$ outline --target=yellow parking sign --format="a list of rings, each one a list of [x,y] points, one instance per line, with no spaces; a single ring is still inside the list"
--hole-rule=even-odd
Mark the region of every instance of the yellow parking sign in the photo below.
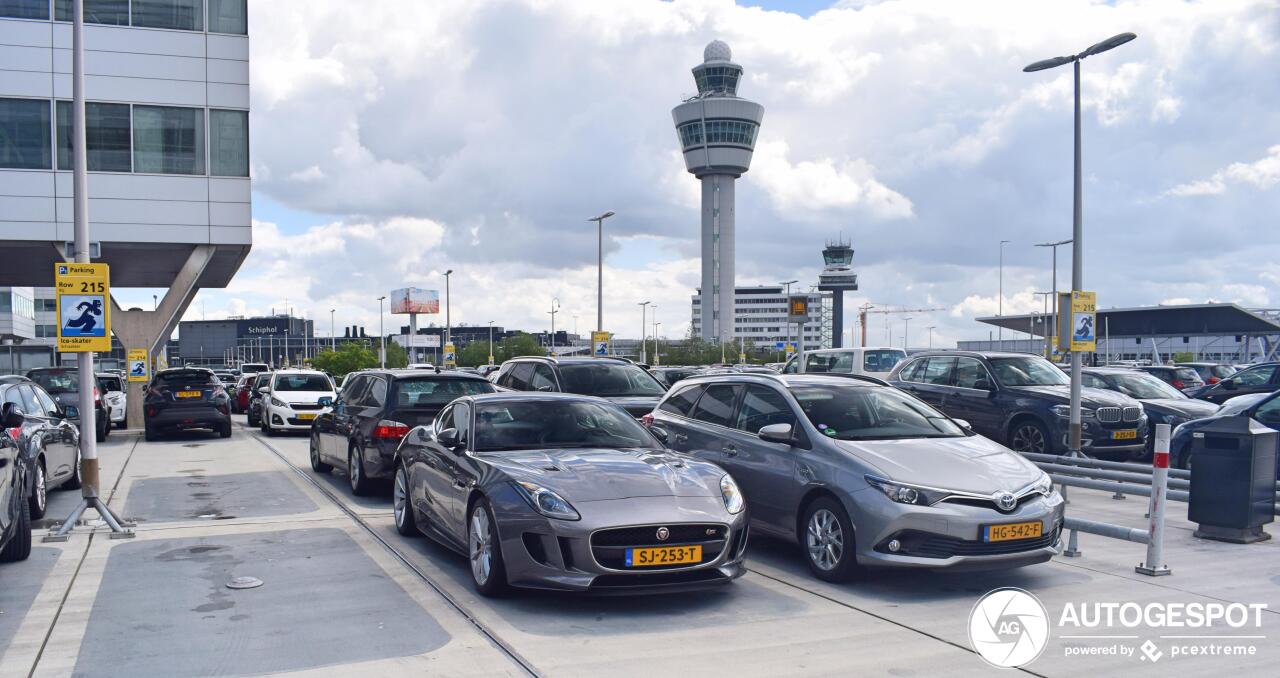
[[[610,355],[610,351],[611,333],[604,331],[592,331],[593,356],[598,357],[605,357]]]
[[[109,266],[105,264],[77,263],[56,263],[55,268],[55,287],[58,316],[58,352],[107,352],[111,351]]]
[[[130,348],[127,353],[127,357],[128,371],[127,380],[131,382],[147,382],[149,379],[149,362],[146,349],[136,348]]]
[[[1069,309],[1070,313],[1062,313],[1059,319],[1058,338],[1060,350],[1075,352],[1094,352],[1096,348],[1096,293],[1089,291],[1073,291],[1060,294],[1060,308]]]

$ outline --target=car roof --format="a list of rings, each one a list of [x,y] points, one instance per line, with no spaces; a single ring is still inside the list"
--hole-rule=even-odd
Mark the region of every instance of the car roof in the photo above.
[[[1043,356],[1036,353],[1005,351],[972,351],[949,349],[932,349],[918,352],[910,355],[909,358],[916,358],[936,356],[957,356],[983,358],[1037,357],[1043,359]]]
[[[417,368],[390,368],[386,369],[369,370],[365,373],[381,374],[396,379],[404,378],[423,379],[456,379],[475,380],[489,382],[474,372],[467,372],[456,370],[437,371]]]
[[[21,375],[0,375],[0,385],[8,385],[26,383],[32,383],[30,379]]]
[[[1137,372],[1141,372],[1141,370],[1135,367],[1117,366],[1098,366],[1096,367],[1087,367],[1083,368],[1084,372],[1099,374],[1131,374]]]
[[[612,404],[616,404],[609,400],[600,397],[569,393],[557,392],[522,391],[499,391],[497,392],[471,395],[463,397],[478,403],[488,402],[547,401],[580,401]]]
[[[512,362],[525,360],[549,362],[555,364],[596,363],[603,361],[610,361],[618,364],[633,365],[637,364],[617,356],[561,356],[556,357],[546,356],[516,356],[505,362]]]
[[[748,383],[781,385],[785,387],[819,385],[833,385],[871,387],[888,386],[888,383],[875,377],[860,375],[817,373],[793,374],[769,374],[762,372],[723,371],[711,374],[696,375],[681,381],[680,385],[704,383],[709,384],[731,381],[740,381]]]

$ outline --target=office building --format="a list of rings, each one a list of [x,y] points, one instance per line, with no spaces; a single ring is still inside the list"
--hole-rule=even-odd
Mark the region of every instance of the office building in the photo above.
[[[734,331],[725,341],[744,344],[747,350],[775,350],[777,342],[798,340],[798,328],[787,323],[788,307],[786,289],[779,285],[736,287],[734,297]],[[833,292],[805,291],[792,290],[792,295],[807,294],[812,320],[804,325],[804,348],[831,348]],[[701,293],[692,296],[692,323],[694,336],[702,337],[703,310]]]

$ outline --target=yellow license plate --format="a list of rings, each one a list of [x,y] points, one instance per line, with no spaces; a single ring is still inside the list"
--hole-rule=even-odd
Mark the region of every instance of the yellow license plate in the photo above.
[[[1111,432],[1111,438],[1114,440],[1134,440],[1137,436],[1137,430],[1121,430]]]
[[[317,417],[315,413],[297,413],[297,419],[302,420],[313,420]]]
[[[658,566],[701,563],[702,558],[702,545],[693,545],[689,546],[657,547],[626,549],[626,566],[631,567],[637,567]]]
[[[198,398],[202,396],[202,391],[180,391],[176,393],[178,398]]]
[[[983,526],[983,542],[995,542],[1036,538],[1042,536],[1043,524],[1039,521],[1030,522]]]

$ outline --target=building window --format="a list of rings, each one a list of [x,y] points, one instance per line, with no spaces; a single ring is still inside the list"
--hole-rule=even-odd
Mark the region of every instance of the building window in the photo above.
[[[153,106],[134,106],[134,171],[146,173],[187,174],[204,174],[204,122],[203,109]]]
[[[758,128],[756,124],[742,121],[724,120],[707,120],[705,128],[705,142],[711,144],[727,144],[753,146]],[[686,148],[704,144],[704,129],[702,121],[694,121],[678,126],[678,131],[682,145]]]
[[[246,0],[208,0],[208,30],[212,33],[221,33],[241,35],[247,35],[247,17]]]
[[[56,299],[48,298],[38,298],[35,300],[36,306],[36,310],[39,312],[57,312],[57,304]]]
[[[0,0],[0,17],[11,18],[48,20],[49,5],[47,0]]]
[[[209,116],[210,174],[216,176],[249,177],[248,111],[222,110],[210,109]]]
[[[111,25],[129,25],[129,0],[83,0],[84,22],[89,23]],[[55,0],[55,20],[69,22],[73,20],[72,11],[72,0]]]
[[[203,11],[202,0],[132,0],[132,26],[197,31],[203,30]]]
[[[131,171],[130,120],[130,107],[126,104],[85,103],[86,115],[87,163],[89,171],[127,172]],[[72,101],[57,101],[58,170],[73,170],[72,145]]]
[[[35,311],[33,301],[29,298],[15,293],[11,291],[0,291],[0,313],[11,313],[16,317],[31,319],[33,320],[35,316]]]
[[[40,324],[35,326],[35,334],[37,338],[57,338],[57,326],[55,325]]]
[[[50,119],[50,106],[47,100],[0,98],[0,168],[17,169],[51,169]]]

